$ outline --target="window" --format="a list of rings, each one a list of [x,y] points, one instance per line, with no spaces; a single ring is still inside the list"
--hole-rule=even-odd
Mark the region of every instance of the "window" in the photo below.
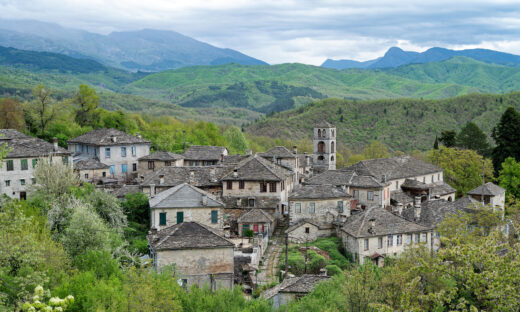
[[[10,186],[10,180],[5,180],[5,185],[6,187]]]
[[[426,243],[427,241],[427,233],[421,233],[421,242],[422,242]]]
[[[321,142],[318,142],[317,149],[318,149],[318,153],[325,153],[325,143],[323,141],[319,141]]]
[[[81,145],[81,151],[83,154],[84,150],[84,145]]]
[[[31,178],[31,182],[33,185],[37,183],[36,182],[35,178]]]
[[[94,156],[97,157],[98,151],[97,153],[97,148],[94,148]]]
[[[85,179],[88,179],[89,177],[88,173],[87,172],[84,176]]]
[[[253,198],[249,198],[248,201],[248,206],[250,207],[254,207],[255,205],[255,199]]]
[[[126,164],[122,164],[122,173],[126,173],[127,171],[127,165]]]
[[[358,190],[354,190],[354,198],[358,199],[359,197],[359,191]]]
[[[334,137],[335,133],[334,135],[334,130],[331,130],[331,137]]]
[[[309,206],[309,212],[310,214],[314,214],[315,212],[315,203],[310,203]]]
[[[269,191],[272,192],[276,192],[276,182],[270,182],[269,185]]]
[[[165,166],[171,166],[171,161],[165,161]]]
[[[75,146],[75,152],[80,152],[80,147],[77,143]]]
[[[331,142],[331,151],[329,152],[334,153],[335,151],[334,142]]]
[[[267,183],[265,182],[260,182],[260,192],[267,192]]]
[[[131,147],[132,156],[136,156],[136,147],[134,146]]]
[[[318,129],[318,137],[321,137],[321,129]]]
[[[218,210],[215,210],[211,211],[211,223],[214,224],[218,223]]]
[[[126,157],[126,147],[121,147],[121,157]]]
[[[148,161],[148,169],[149,169],[153,170],[154,168],[154,161]]]
[[[305,233],[308,234],[310,233],[310,228],[309,227],[305,227]]]
[[[20,185],[25,185],[26,183],[25,179],[20,179]]]
[[[227,181],[227,187],[225,187],[229,190],[231,190],[233,185],[233,182],[231,181]]]
[[[396,246],[401,246],[402,244],[402,234],[398,234],[396,240],[397,240],[396,242]]]
[[[378,247],[379,249],[383,248],[383,237],[378,237]]]
[[[64,165],[68,165],[68,156],[63,156],[62,158],[62,162]]]
[[[36,167],[38,163],[38,159],[34,158],[36,159],[32,159],[32,167],[35,168],[36,168]]]
[[[281,190],[283,191],[285,188],[285,181],[282,181],[281,184]]]
[[[244,189],[245,187],[245,182],[243,181],[239,181],[239,189]]]
[[[21,170],[28,170],[28,160],[26,159],[21,159]]]
[[[412,236],[413,235],[410,234],[406,235],[406,243],[407,245],[411,244],[412,240]]]
[[[177,224],[183,223],[184,219],[184,215],[183,212],[177,212],[176,217]]]
[[[106,173],[104,170],[102,173],[102,177],[106,177]]]
[[[343,213],[343,201],[337,201],[337,209],[339,213]]]
[[[301,203],[295,203],[295,213],[301,213]]]
[[[111,157],[111,153],[110,148],[105,148],[105,158],[109,158]]]
[[[388,235],[387,238],[387,246],[393,246],[393,235]]]
[[[420,234],[419,233],[415,233],[414,243],[415,241],[415,243],[419,243],[420,238]]]
[[[364,250],[368,250],[369,248],[369,239],[364,239]]]
[[[115,166],[113,165],[111,165],[109,169],[111,175],[112,173],[112,176],[115,172]]]
[[[134,172],[137,171],[137,164],[135,163],[133,164],[132,165],[132,169]]]
[[[277,164],[280,165],[282,164],[282,162],[281,158],[277,158],[276,161]]]
[[[159,225],[164,226],[166,225],[166,219],[167,213],[165,212],[163,212],[159,214]]]
[[[86,148],[86,152],[88,155],[89,151],[89,147],[87,144]]]
[[[374,192],[372,191],[368,191],[367,194],[367,200],[372,201],[374,200]]]

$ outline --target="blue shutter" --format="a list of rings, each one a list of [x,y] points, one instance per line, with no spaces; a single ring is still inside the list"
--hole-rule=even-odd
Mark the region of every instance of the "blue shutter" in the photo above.
[[[211,210],[211,222],[214,224],[218,223],[218,212],[217,210],[213,210],[212,212]]]
[[[116,166],[112,165],[110,167],[110,174],[114,174],[115,172],[115,167]]]
[[[122,173],[126,173],[127,171],[127,166],[128,165],[124,164],[122,166]]]

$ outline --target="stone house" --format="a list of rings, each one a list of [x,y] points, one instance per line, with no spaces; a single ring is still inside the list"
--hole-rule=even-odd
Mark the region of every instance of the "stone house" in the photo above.
[[[395,191],[391,193],[391,203],[397,210],[401,210],[404,207],[412,207],[416,201],[422,202],[432,200],[445,200],[450,202],[455,200],[455,196],[456,190],[449,185],[441,181],[427,184],[413,179],[405,179],[400,191]]]
[[[317,284],[327,281],[331,278],[325,275],[310,275],[306,274],[298,277],[289,277],[283,280],[281,283],[270,289],[266,290],[262,297],[267,300],[272,299],[273,303],[273,308],[277,309],[281,306],[286,304],[293,300],[297,300],[313,291]]]
[[[223,225],[223,214],[224,204],[220,202],[212,195],[187,183],[182,183],[158,194],[150,198],[149,202],[151,214],[151,226],[160,229],[176,224],[184,222],[196,222],[211,228],[222,229]]]
[[[158,270],[166,266],[175,265],[174,277],[180,285],[187,289],[194,285],[201,287],[208,285],[213,290],[221,288],[233,289],[234,281],[234,244],[223,236],[216,230],[195,222],[184,222],[164,228],[159,231],[152,229],[147,236],[154,267]]]
[[[261,234],[265,237],[271,237],[275,224],[275,218],[268,213],[260,209],[249,209],[240,215],[237,219],[238,229],[238,233],[239,237],[244,237],[244,231],[248,229],[252,230],[256,234]]]
[[[382,265],[386,256],[396,256],[403,252],[405,249],[421,243],[432,249],[432,228],[421,225],[407,220],[379,207],[371,207],[364,211],[350,217],[341,229],[341,238],[346,250],[352,255],[355,262],[362,264],[367,261],[371,261],[378,265]]]
[[[302,243],[315,241],[316,239],[330,237],[335,231],[333,222],[318,222],[313,219],[300,219],[294,223],[285,232],[288,236],[289,241],[295,243]]]
[[[125,183],[123,186],[117,187],[112,190],[110,194],[121,200],[124,200],[127,195],[135,193],[140,193],[142,188],[138,185],[132,184],[126,185]]]
[[[229,153],[226,147],[218,146],[206,146],[192,145],[183,153],[184,159],[184,166],[191,166],[189,167],[198,166],[215,166],[222,162],[224,156],[227,156]]]
[[[109,177],[120,180],[128,180],[133,177],[137,176],[138,166],[138,159],[144,156],[149,155],[150,151],[151,142],[143,139],[140,135],[134,136],[115,129],[95,129],[85,134],[67,141],[69,152],[73,153],[74,163],[80,160],[89,159],[95,159],[104,164],[109,166]]]
[[[261,208],[266,210],[272,214],[276,214],[279,216],[288,212],[288,194],[293,190],[293,172],[281,166],[271,162],[257,155],[253,155],[243,160],[222,176],[222,189],[223,187],[222,199],[227,208]]]
[[[204,167],[164,167],[145,176],[140,176],[138,180],[144,193],[150,196],[154,196],[170,188],[183,183],[187,183],[203,190],[213,195],[217,198],[220,198],[222,194],[222,185],[221,178],[223,174],[227,173],[229,167],[215,166],[208,166]]]
[[[301,219],[308,219],[323,223],[337,221],[345,221],[350,214],[350,200],[352,196],[348,193],[346,189],[340,186],[319,184],[321,185],[299,185],[289,194],[289,221],[291,224]]]
[[[483,203],[485,205],[489,205],[492,207],[501,209],[503,212],[505,209],[505,196],[506,190],[499,186],[491,182],[486,183],[468,192],[468,196],[478,201]]]
[[[106,178],[109,174],[109,166],[100,162],[97,159],[89,158],[88,159],[78,160],[74,165],[74,170],[79,176],[80,180],[86,182],[95,184],[99,184],[102,178]]]
[[[362,209],[376,205],[382,207],[388,207],[390,204],[390,183],[382,179],[380,180],[373,176],[369,175],[361,175],[354,171],[341,169],[339,170],[329,170],[310,178],[305,184],[310,185],[332,185],[344,188],[352,197],[351,200],[351,209],[358,208]]]
[[[138,175],[145,175],[160,169],[164,167],[172,167],[170,166],[178,167],[182,167],[184,164],[184,156],[170,152],[160,151],[138,158]]]
[[[43,160],[57,162],[62,162],[72,167],[71,153],[65,149],[58,146],[58,142],[55,138],[53,143],[49,143],[43,140],[29,136],[12,129],[0,129],[0,145],[7,144],[8,150],[6,157],[2,161],[2,165],[0,169],[0,194],[5,194],[11,198],[26,199],[29,186],[35,183],[34,178],[34,171],[39,161]]]

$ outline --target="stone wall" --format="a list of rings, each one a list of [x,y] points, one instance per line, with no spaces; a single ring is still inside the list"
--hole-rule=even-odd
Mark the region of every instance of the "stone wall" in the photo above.
[[[189,207],[191,208],[151,208],[151,226],[157,226],[159,230],[172,225],[177,224],[177,212],[184,212],[184,222],[197,222],[204,225],[217,229],[222,229],[223,225],[223,208],[215,207],[201,207],[195,208]],[[211,211],[218,210],[218,223],[211,223]],[[159,226],[160,216],[159,218],[160,213],[166,213],[166,226]]]
[[[311,219],[317,222],[327,222],[329,223],[337,220],[338,212],[337,207],[340,200],[343,204],[343,211],[342,215],[346,216],[350,216],[350,198],[336,198],[334,199],[315,199],[311,200],[303,199],[294,199],[290,201],[290,210],[289,217],[291,223],[294,223],[301,219]],[[313,202],[315,206],[315,212],[311,213],[310,207]],[[296,204],[300,204],[301,208],[301,212],[296,212]]]
[[[288,233],[288,237],[290,241],[296,243],[300,243],[311,242],[319,238],[330,237],[333,232],[332,226],[329,228],[323,228],[321,229],[315,225],[310,223],[302,223],[300,226]],[[306,233],[306,228],[309,228],[309,233]]]
[[[152,169],[148,169],[148,160],[140,160],[142,161],[138,161],[138,174],[144,176],[153,172],[157,171],[162,168],[167,166],[165,161],[154,160],[154,168]],[[179,160],[169,162],[171,163],[170,167],[182,167],[183,165],[183,159],[179,159]]]

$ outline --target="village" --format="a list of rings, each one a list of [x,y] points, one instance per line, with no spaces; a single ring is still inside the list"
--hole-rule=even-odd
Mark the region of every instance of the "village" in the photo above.
[[[441,248],[437,226],[451,213],[472,211],[486,204],[503,213],[505,204],[505,190],[489,181],[470,191],[466,196],[456,199],[456,190],[445,182],[443,168],[406,155],[365,160],[340,169],[336,169],[336,126],[321,120],[314,125],[312,154],[299,152],[297,146],[290,149],[279,145],[265,152],[231,155],[225,147],[190,145],[183,154],[162,151],[151,152],[151,143],[138,135],[131,135],[115,129],[97,129],[67,141],[68,149],[60,147],[56,139],[53,144],[10,129],[0,130],[0,143],[6,143],[9,149],[1,168],[0,194],[22,200],[27,199],[29,186],[34,183],[33,171],[42,159],[59,162],[71,167],[83,182],[90,183],[122,200],[129,194],[139,192],[148,195],[150,210],[148,240],[149,254],[145,256],[157,271],[174,264],[178,284],[188,289],[193,285],[208,286],[213,290],[241,285],[246,293],[275,281],[277,285],[266,290],[262,296],[273,301],[273,305],[277,307],[311,292],[315,285],[330,278],[324,268],[319,274],[295,275],[280,269],[280,261],[289,244],[306,244],[320,238],[337,237],[354,262],[359,265],[370,263],[383,267],[386,258],[397,257],[408,248],[424,246],[434,252]]]

